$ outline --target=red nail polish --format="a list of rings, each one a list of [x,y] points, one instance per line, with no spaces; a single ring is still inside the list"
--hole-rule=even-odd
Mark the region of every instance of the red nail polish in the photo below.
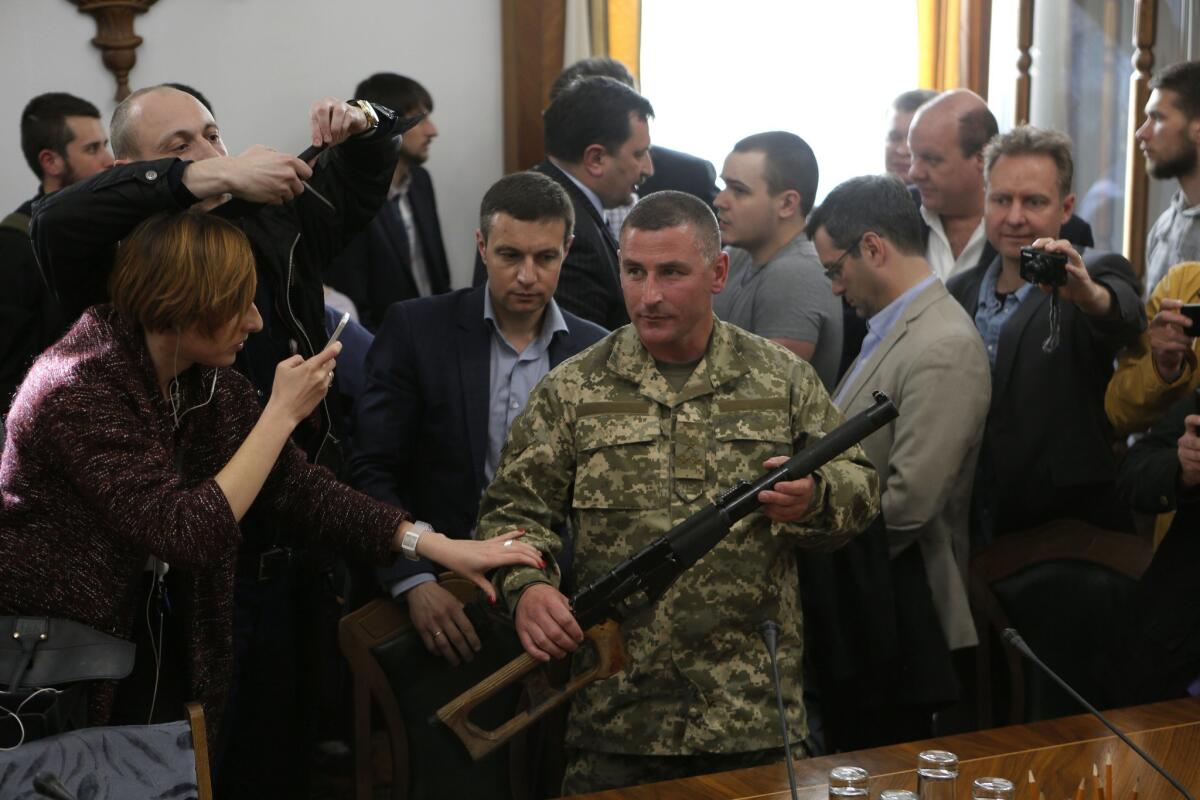
[[[493,605],[497,602],[496,598],[494,597],[489,597],[489,603]]]
[[[545,568],[545,562],[541,560],[539,560],[539,568],[544,570]]]

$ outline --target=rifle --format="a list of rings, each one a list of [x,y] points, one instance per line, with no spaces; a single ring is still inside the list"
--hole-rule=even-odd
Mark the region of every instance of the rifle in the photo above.
[[[897,417],[899,412],[884,392],[873,392],[875,404],[800,450],[785,463],[762,476],[752,484],[741,479],[710,505],[700,510],[637,553],[576,593],[571,600],[573,614],[598,653],[597,663],[590,669],[570,679],[562,688],[552,687],[543,671],[533,672],[540,663],[526,652],[437,710],[436,716],[457,734],[475,761],[480,759],[592,682],[612,676],[623,669],[628,658],[618,629],[621,622],[660,599],[674,581],[726,536],[734,524],[760,507],[759,492],[773,488],[777,483],[805,477]],[[469,719],[470,711],[505,687],[524,678],[531,706],[493,730],[484,730]]]

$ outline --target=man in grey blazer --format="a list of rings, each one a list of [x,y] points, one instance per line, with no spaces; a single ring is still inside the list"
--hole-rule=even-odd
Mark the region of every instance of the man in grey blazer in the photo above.
[[[901,181],[889,176],[866,176],[848,180],[833,190],[808,220],[807,231],[832,282],[833,293],[842,295],[869,327],[858,357],[833,392],[835,402],[847,417],[871,405],[873,390],[887,392],[900,410],[900,417],[862,443],[880,476],[883,515],[888,534],[903,661],[938,661],[945,669],[949,651],[977,644],[964,581],[968,544],[968,521],[972,484],[990,398],[990,368],[981,339],[972,321],[931,270],[924,256],[920,220]],[[929,713],[952,698],[926,678],[901,687],[907,718],[927,721]],[[937,623],[921,616],[920,604],[927,595],[932,601]],[[921,573],[930,593],[919,591]]]

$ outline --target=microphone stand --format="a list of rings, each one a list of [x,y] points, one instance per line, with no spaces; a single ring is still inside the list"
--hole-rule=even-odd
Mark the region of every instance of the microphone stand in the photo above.
[[[1043,662],[1032,650],[1015,629],[1010,627],[1002,631],[1002,638],[1038,667],[1125,743],[1147,763],[1164,777],[1181,795],[1189,800],[1194,800],[1185,787],[1150,756],[1111,723],[1094,707]]]
[[[784,743],[785,758],[787,773],[792,800],[798,800],[798,791],[790,742],[789,730],[786,718],[777,659],[778,624],[773,620],[767,619],[759,627],[759,631],[767,648],[769,654],[776,697]]]

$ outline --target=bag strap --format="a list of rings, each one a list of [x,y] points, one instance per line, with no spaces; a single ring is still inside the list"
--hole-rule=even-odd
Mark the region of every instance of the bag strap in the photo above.
[[[45,617],[37,618],[16,617],[14,621],[11,635],[20,645],[22,652],[21,658],[17,663],[9,681],[8,691],[15,692],[21,684],[21,680],[30,666],[37,646],[49,638],[49,619]]]

